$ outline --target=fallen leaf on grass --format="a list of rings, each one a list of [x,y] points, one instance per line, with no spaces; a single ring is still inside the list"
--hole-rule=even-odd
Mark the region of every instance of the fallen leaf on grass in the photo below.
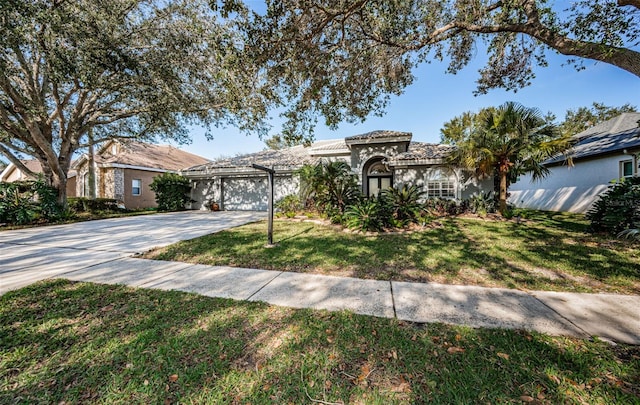
[[[466,350],[460,347],[452,346],[448,348],[447,351],[449,354],[460,353],[466,352],[464,351]]]
[[[169,376],[169,380],[170,382],[174,382],[178,380],[178,375],[176,374],[172,374],[174,375]]]
[[[502,358],[509,361],[510,357],[508,354],[500,352],[499,353],[498,351],[497,356]]]

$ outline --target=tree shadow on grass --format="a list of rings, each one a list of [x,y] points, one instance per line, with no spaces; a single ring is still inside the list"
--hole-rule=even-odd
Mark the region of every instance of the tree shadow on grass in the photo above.
[[[622,345],[614,348],[600,342],[577,341],[518,331],[461,328],[434,324],[423,326],[341,312],[284,309],[261,304],[209,298],[178,292],[167,292],[62,281],[42,282],[0,297],[0,340],[2,352],[0,399],[2,403],[206,403],[307,403],[314,401],[350,403],[430,403],[514,402],[526,395],[547,403],[587,402],[630,403],[638,400],[640,391],[639,349]]]
[[[279,245],[265,250],[261,223],[202,237],[167,248],[155,258],[167,260],[181,260],[202,264],[257,268],[272,270],[327,274],[371,279],[401,281],[439,281],[448,283],[485,285],[527,289],[625,292],[637,293],[640,288],[640,276],[637,269],[640,264],[640,258],[630,253],[632,249],[623,244],[615,249],[599,244],[597,239],[565,229],[566,225],[561,221],[574,222],[559,213],[558,227],[534,221],[522,224],[464,219],[440,220],[438,226],[413,233],[371,236],[339,232],[332,228],[315,225],[276,221],[274,232]]]

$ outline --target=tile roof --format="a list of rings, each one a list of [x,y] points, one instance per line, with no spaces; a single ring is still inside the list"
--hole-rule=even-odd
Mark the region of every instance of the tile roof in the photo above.
[[[105,165],[114,164],[152,168],[176,171],[186,168],[207,163],[209,160],[200,156],[192,154],[169,145],[158,145],[139,142],[122,142],[122,147],[114,156],[107,151],[95,156],[96,163]]]
[[[411,142],[407,152],[401,153],[388,160],[390,163],[411,161],[434,160],[442,160],[448,157],[455,148],[454,146],[445,144],[435,144],[419,142]]]
[[[573,136],[573,138],[576,142],[567,155],[577,159],[605,154],[626,149],[635,149],[640,148],[640,113],[623,113],[623,114],[601,123]],[[560,155],[546,161],[545,164],[550,164],[564,162],[566,156]]]
[[[347,137],[346,136],[345,140],[347,144],[353,141],[360,141],[383,140],[388,138],[403,137],[407,137],[411,138],[412,133],[408,132],[395,131],[385,130],[378,130],[366,133]]]
[[[349,153],[348,147],[344,139],[333,139],[329,140],[325,140],[317,141],[312,144],[309,149],[309,153],[313,155],[315,151],[316,152],[334,152],[338,153],[340,152]]]
[[[243,168],[251,168],[252,164],[256,164],[276,169],[290,169],[298,167],[308,163],[313,165],[318,159],[309,155],[307,147],[301,146],[296,146],[279,150],[266,150],[255,153],[242,155],[230,158],[219,159],[208,163],[188,168],[188,172],[206,172],[210,170],[220,169]]]

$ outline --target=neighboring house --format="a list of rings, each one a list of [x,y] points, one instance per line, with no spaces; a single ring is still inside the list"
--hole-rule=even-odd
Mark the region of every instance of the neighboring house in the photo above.
[[[280,150],[268,150],[232,158],[218,160],[184,170],[182,174],[193,181],[192,198],[196,202],[192,204],[192,209],[208,209],[212,202],[217,202],[223,210],[264,210],[267,206],[267,180],[265,172],[251,168],[253,163],[275,169],[274,196],[276,202],[287,195],[299,192],[299,178],[294,172],[305,164],[314,164],[320,160],[331,161],[340,160],[346,162],[357,177],[365,195],[372,196],[389,187],[400,187],[405,184],[419,186],[431,197],[439,197],[455,199],[467,198],[481,189],[492,189],[492,181],[482,185],[459,169],[453,169],[446,165],[446,158],[453,148],[448,145],[438,145],[411,141],[413,135],[407,132],[387,131],[376,131],[340,139],[318,141],[307,147],[297,146]]]
[[[35,178],[23,172],[13,163],[9,163],[5,169],[0,174],[0,182],[13,182],[20,181],[35,180]],[[70,170],[68,174],[67,187],[67,196],[75,196],[76,188],[76,173],[74,170]],[[42,167],[39,161],[35,159],[28,160],[20,160],[28,169],[37,174],[42,173]]]
[[[185,168],[206,163],[208,159],[186,152],[171,146],[150,144],[140,142],[111,140],[103,144],[94,155],[95,181],[96,197],[116,199],[130,209],[156,207],[155,194],[149,187],[154,177],[166,172],[177,172]],[[80,196],[89,196],[89,154],[84,154],[74,163],[73,167],[76,171],[78,180],[76,194]]]
[[[540,182],[533,182],[530,175],[524,175],[515,183],[510,186],[510,202],[519,207],[557,211],[564,211],[584,213],[589,210],[600,194],[607,189],[611,182],[626,177],[638,176],[640,148],[640,113],[625,113],[586,130],[574,136],[575,144],[567,155],[572,157],[574,166],[567,166],[564,156],[559,156],[544,163],[551,173]]]

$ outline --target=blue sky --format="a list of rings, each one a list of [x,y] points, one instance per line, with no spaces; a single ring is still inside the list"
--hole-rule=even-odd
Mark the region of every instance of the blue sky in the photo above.
[[[412,132],[414,141],[438,143],[440,139],[440,130],[445,122],[465,111],[477,111],[483,107],[496,106],[508,101],[517,101],[528,107],[536,107],[544,113],[551,111],[561,120],[568,109],[574,109],[597,102],[613,106],[618,106],[628,103],[640,108],[640,79],[618,68],[602,63],[585,62],[586,69],[578,72],[571,66],[560,66],[567,60],[564,56],[549,53],[549,68],[538,68],[532,85],[515,93],[502,90],[492,90],[487,95],[474,96],[478,71],[484,61],[483,55],[478,55],[467,68],[455,75],[445,74],[447,63],[434,62],[422,65],[413,72],[416,78],[413,84],[405,89],[403,94],[392,99],[383,117],[371,117],[359,124],[342,124],[334,132],[321,125],[315,128],[315,139],[341,138],[380,129]],[[266,144],[255,135],[242,135],[235,128],[213,129],[214,139],[207,142],[202,128],[192,128],[192,144],[179,146],[185,150],[212,159],[222,156],[231,156],[263,150]],[[272,119],[273,127],[270,134],[279,134],[281,120],[276,116]]]

